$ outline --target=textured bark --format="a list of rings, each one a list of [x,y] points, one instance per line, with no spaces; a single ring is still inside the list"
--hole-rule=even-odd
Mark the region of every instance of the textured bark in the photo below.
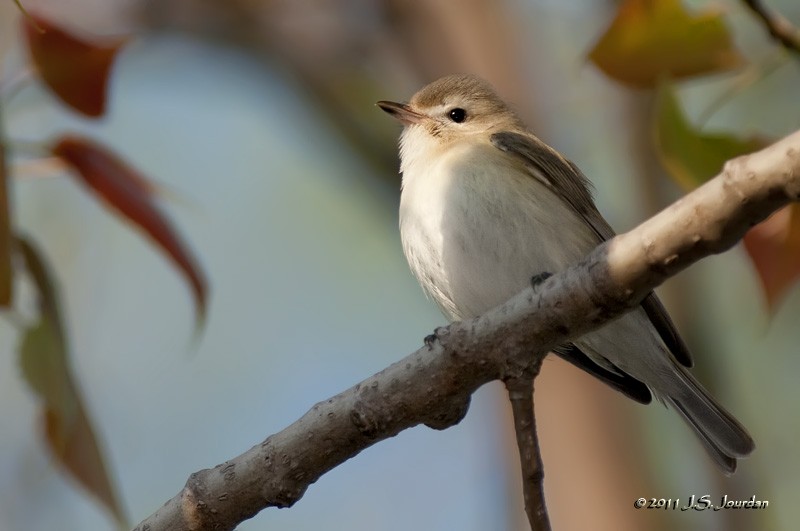
[[[653,288],[699,259],[732,247],[749,228],[782,206],[800,198],[800,130],[764,150],[728,162],[721,174],[636,228],[600,246],[578,264],[520,292],[504,304],[475,319],[440,328],[423,348],[349,389],[317,405],[293,424],[243,454],[216,467],[192,474],[184,489],[135,529],[140,530],[229,530],[268,506],[286,507],[294,504],[321,475],[375,443],[421,423],[441,430],[458,422],[466,412],[471,394],[481,385],[497,378],[507,381],[526,376],[552,348],[596,328],[637,306]]]
[[[545,500],[544,489],[544,470],[538,438],[533,395],[534,387],[533,383],[541,364],[534,368],[535,374],[529,377],[513,378],[505,382],[512,408],[515,431],[519,453],[525,511],[532,531],[551,531],[551,526]]]

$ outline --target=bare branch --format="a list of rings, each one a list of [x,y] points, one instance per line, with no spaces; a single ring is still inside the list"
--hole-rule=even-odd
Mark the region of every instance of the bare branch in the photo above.
[[[542,358],[538,358],[539,362],[535,368],[534,376],[512,377],[505,382],[512,408],[516,438],[519,451],[522,476],[525,511],[531,527],[532,531],[550,531],[551,527],[546,507],[544,492],[544,469],[539,445],[535,419],[535,412],[533,394],[535,378],[538,374]]]
[[[771,36],[790,52],[800,55],[800,32],[785,18],[779,14],[771,12],[768,9],[760,0],[743,0],[744,4],[760,18]]]
[[[471,394],[481,385],[495,379],[507,380],[529,372],[549,350],[600,326],[636,306],[653,288],[699,259],[732,247],[749,228],[781,207],[800,198],[800,130],[761,151],[729,161],[720,175],[631,231],[601,245],[578,264],[545,280],[534,289],[530,287],[482,316],[437,330],[435,341],[344,392],[316,405],[296,422],[241,455],[213,468],[193,473],[183,490],[138,526],[136,530],[228,530],[267,507],[291,507],[321,475],[375,443],[421,423],[440,429],[456,424],[465,414]]]

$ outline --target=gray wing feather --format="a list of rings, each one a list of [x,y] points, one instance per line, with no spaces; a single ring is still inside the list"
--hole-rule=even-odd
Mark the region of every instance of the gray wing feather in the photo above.
[[[494,146],[503,151],[518,156],[535,177],[543,181],[571,208],[586,221],[598,237],[598,243],[613,238],[616,234],[596,208],[591,192],[591,184],[577,166],[533,135],[505,131],[491,135],[491,141]],[[663,306],[655,294],[651,292],[640,304],[665,344],[673,354],[678,362],[687,367],[691,367],[694,363],[688,350]]]
[[[553,349],[555,354],[602,381],[613,388],[639,403],[646,404],[651,402],[652,396],[648,387],[642,382],[622,371],[613,372],[599,365],[590,358],[571,342]]]

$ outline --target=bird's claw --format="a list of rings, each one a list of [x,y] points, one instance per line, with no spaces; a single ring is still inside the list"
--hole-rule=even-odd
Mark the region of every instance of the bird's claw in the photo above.
[[[542,272],[535,275],[531,278],[531,284],[534,289],[537,287],[548,278],[552,276],[552,273],[546,272]]]

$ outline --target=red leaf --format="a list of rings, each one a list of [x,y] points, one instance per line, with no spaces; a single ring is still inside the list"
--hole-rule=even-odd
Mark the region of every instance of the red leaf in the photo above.
[[[20,364],[24,378],[43,403],[42,407],[46,442],[57,462],[110,511],[121,525],[125,525],[125,518],[110,476],[104,463],[104,458],[92,425],[86,413],[77,383],[72,375],[69,353],[59,307],[56,287],[51,274],[42,258],[34,246],[22,239],[17,239],[19,248],[26,267],[38,291],[40,313],[38,322],[28,328],[23,335],[19,350]]]
[[[11,245],[10,216],[8,197],[8,187],[7,170],[5,158],[5,140],[0,135],[0,307],[9,307],[12,301],[13,295],[13,272],[11,258]]]
[[[783,297],[790,287],[800,279],[800,205],[794,204],[781,209],[765,221],[751,229],[744,237],[744,246],[757,271],[769,309],[773,313]]]
[[[90,117],[98,117],[104,114],[107,100],[107,88],[110,70],[116,56],[124,41],[118,39],[104,44],[95,43],[79,38],[48,20],[37,15],[32,14],[23,18],[23,29],[33,64],[44,82],[58,98],[71,108]]]
[[[155,202],[152,184],[139,173],[104,147],[87,138],[74,135],[68,135],[61,138],[52,149],[53,153],[74,169],[81,180],[92,191],[100,196],[105,202],[146,233],[165,251],[190,284],[195,301],[198,323],[202,323],[205,315],[207,290],[206,281],[195,259],[167,217],[160,210]]]

